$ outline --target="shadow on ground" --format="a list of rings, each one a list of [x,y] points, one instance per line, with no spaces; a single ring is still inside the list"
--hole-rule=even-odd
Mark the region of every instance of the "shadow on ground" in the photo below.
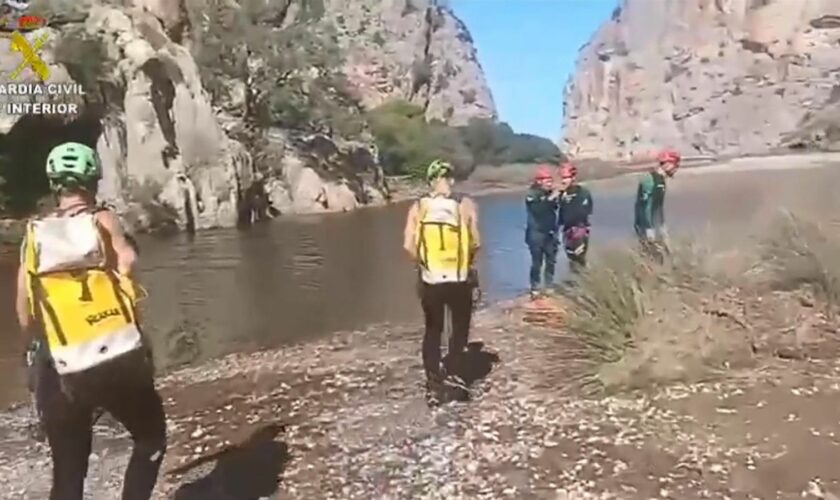
[[[485,350],[484,342],[471,342],[463,353],[452,355],[447,355],[444,361],[444,365],[448,367],[452,374],[456,375],[464,381],[468,389],[472,389],[475,384],[488,376],[496,363],[500,362],[500,358],[497,353]],[[457,390],[450,394],[448,399],[460,401],[468,401],[471,397],[471,390],[463,391]]]
[[[175,494],[172,500],[257,500],[274,495],[277,491],[282,474],[290,458],[288,447],[285,443],[276,441],[276,437],[284,429],[277,424],[259,430],[241,445],[209,457],[205,461],[216,460],[216,466],[207,476],[182,486]],[[201,464],[191,464],[195,467]]]

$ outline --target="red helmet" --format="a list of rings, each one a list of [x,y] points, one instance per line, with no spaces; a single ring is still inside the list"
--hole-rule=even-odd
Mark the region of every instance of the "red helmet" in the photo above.
[[[577,176],[577,169],[571,162],[567,162],[560,166],[559,172],[560,178],[573,178]]]
[[[681,158],[680,154],[673,150],[663,150],[657,154],[657,159],[660,164],[665,164],[670,163],[675,165],[679,165]]]
[[[550,167],[547,165],[541,165],[537,167],[534,178],[537,181],[551,179],[552,175]]]

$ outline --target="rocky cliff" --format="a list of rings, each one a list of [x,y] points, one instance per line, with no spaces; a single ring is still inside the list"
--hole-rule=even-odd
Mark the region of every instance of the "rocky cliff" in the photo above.
[[[347,75],[359,91],[365,107],[374,107],[391,98],[401,98],[425,107],[428,119],[437,119],[453,125],[464,125],[472,117],[496,119],[495,104],[483,74],[471,36],[466,26],[450,9],[438,6],[436,0],[379,0],[365,1],[327,0],[327,13],[338,29],[341,44],[346,47],[349,56],[345,66]]]
[[[45,29],[50,38],[41,54],[52,70],[49,81],[64,82],[87,79],[67,63],[68,31],[77,30],[96,44],[96,54],[81,53],[69,57],[94,63],[97,73],[85,83],[90,91],[81,102],[89,123],[91,114],[97,131],[91,133],[106,168],[100,192],[140,228],[170,223],[197,229],[235,225],[248,187],[258,178],[280,213],[342,211],[387,200],[388,193],[370,134],[363,131],[349,138],[331,126],[296,130],[277,123],[260,123],[249,98],[251,79],[266,72],[271,60],[247,53],[247,78],[226,78],[224,100],[209,89],[206,79],[208,61],[200,59],[199,23],[218,12],[203,13],[201,7],[245,8],[234,2],[197,3],[190,0],[102,1],[72,4]],[[287,0],[269,3],[281,16],[265,32],[277,31],[314,15],[319,20],[305,29],[326,30],[341,50],[339,67],[357,99],[340,112],[363,122],[364,110],[395,96],[423,105],[428,117],[459,125],[472,117],[495,117],[495,109],[467,30],[450,10],[422,0],[367,1]],[[0,131],[7,139],[46,133],[42,117],[2,115]],[[288,72],[300,80],[303,95],[315,92],[311,85],[324,71],[303,69]],[[8,47],[8,40],[0,40],[0,67],[11,70],[18,62]],[[80,122],[66,124],[60,136],[80,140],[73,131]],[[56,0],[41,2],[48,16],[57,9]],[[273,104],[271,93],[285,90],[279,82],[262,100]],[[38,78],[26,71],[22,81]]]
[[[840,1],[831,0],[624,0],[580,52],[577,66],[565,89],[565,122],[563,142],[567,152],[580,157],[624,158],[665,146],[677,147],[687,154],[748,154],[765,152],[778,146],[818,140],[833,129],[823,108],[835,106],[840,99]],[[806,129],[806,138],[798,132]]]

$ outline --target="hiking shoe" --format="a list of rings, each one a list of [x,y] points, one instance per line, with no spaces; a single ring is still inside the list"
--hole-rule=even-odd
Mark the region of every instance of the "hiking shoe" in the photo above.
[[[449,374],[443,379],[444,392],[446,401],[468,401],[470,398],[470,390],[463,378],[453,374]]]
[[[428,378],[426,382],[426,390],[425,397],[427,404],[431,407],[436,407],[443,403],[445,388],[441,380],[434,378]]]
[[[102,418],[105,413],[105,410],[101,408],[97,408],[93,411],[92,416],[94,425]]]
[[[538,290],[532,289],[529,295],[531,300],[536,300],[540,298],[541,296],[540,291]]]
[[[445,377],[442,384],[448,388],[458,389],[464,391],[468,391],[469,389],[464,379],[457,375],[453,374],[450,374]]]
[[[46,430],[40,422],[32,422],[27,424],[26,431],[30,439],[31,439],[39,443],[46,443],[47,441]]]
[[[30,406],[30,420],[26,426],[26,431],[30,438],[40,443],[45,443],[47,439],[46,432],[41,416],[40,412],[37,407],[37,403],[33,394]]]

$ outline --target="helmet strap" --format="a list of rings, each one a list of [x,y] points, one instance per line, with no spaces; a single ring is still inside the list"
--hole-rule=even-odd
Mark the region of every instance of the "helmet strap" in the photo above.
[[[439,176],[430,182],[432,190],[433,195],[447,196],[451,194],[452,190],[451,184],[448,180],[448,176]]]
[[[88,200],[95,200],[98,189],[98,181],[90,181],[86,183],[80,183],[67,186],[60,183],[52,184],[56,196],[60,198],[73,197],[79,197]]]

